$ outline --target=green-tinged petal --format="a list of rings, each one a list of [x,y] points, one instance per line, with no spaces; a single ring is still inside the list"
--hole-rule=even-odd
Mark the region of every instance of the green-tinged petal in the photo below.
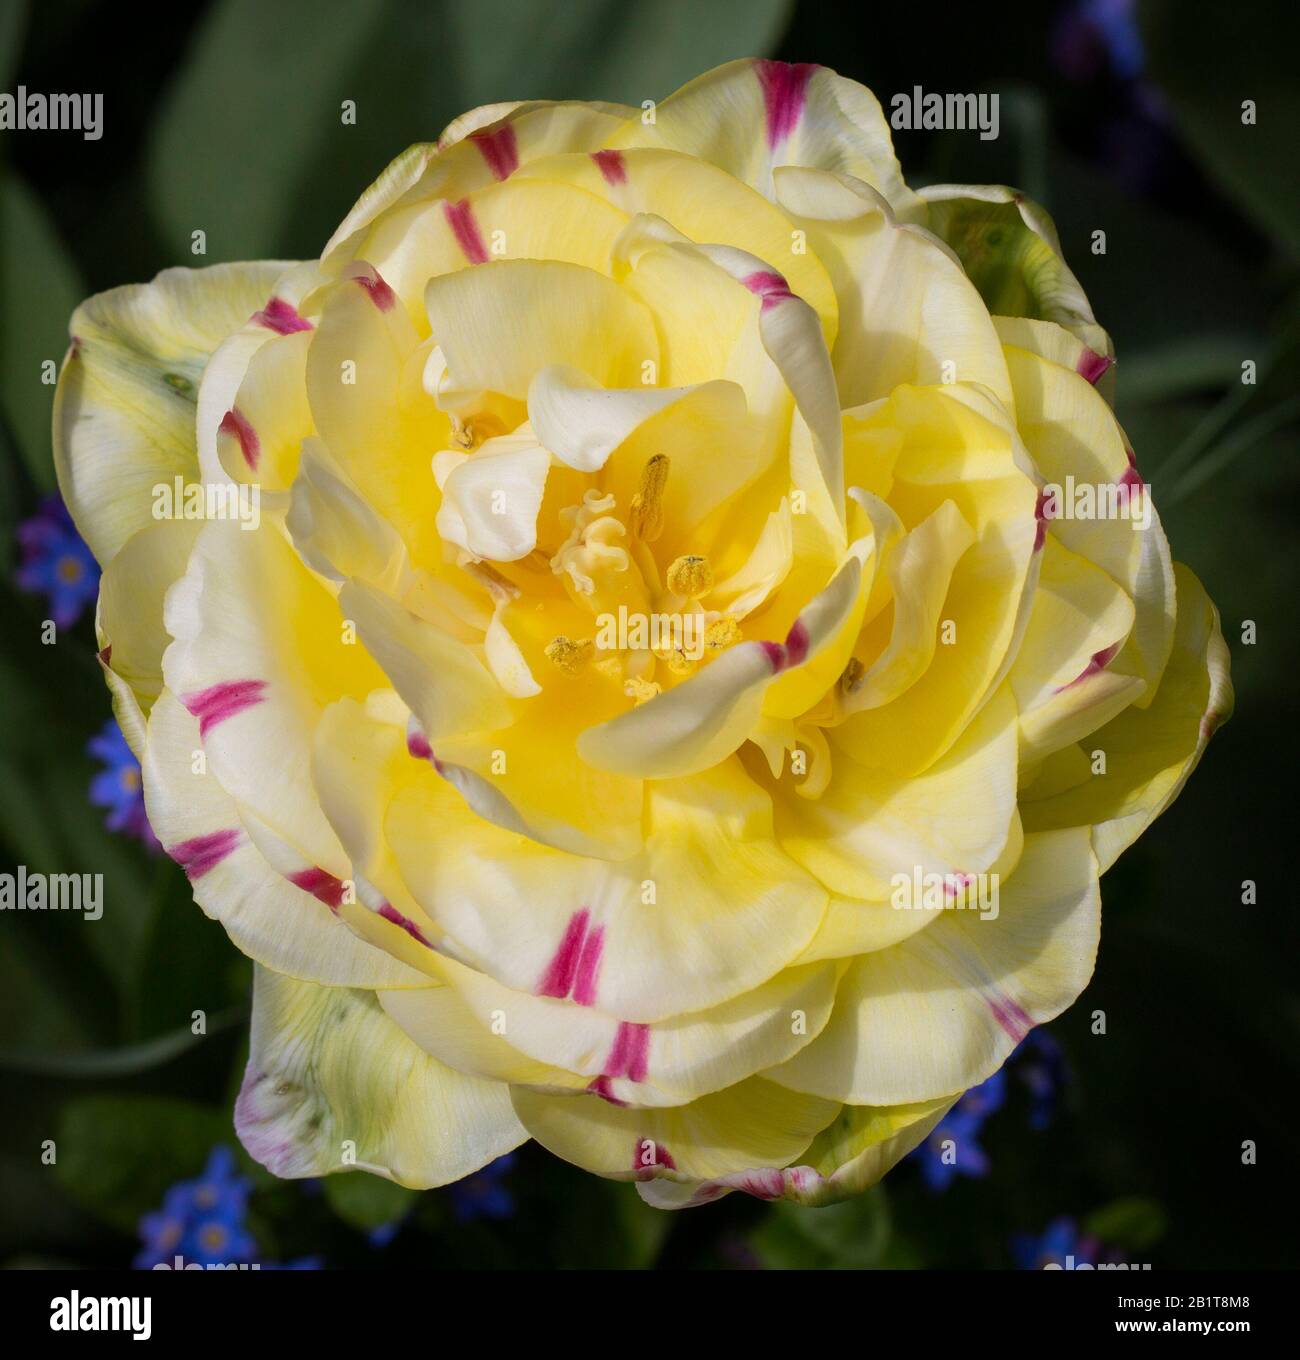
[[[666,1173],[636,1186],[643,1201],[662,1209],[679,1209],[712,1202],[735,1189],[764,1200],[785,1199],[813,1208],[835,1203],[869,1188],[929,1134],[953,1102],[947,1098],[936,1101],[885,1107],[843,1106],[834,1122],[821,1131],[805,1153],[800,1164],[777,1171],[754,1167],[703,1182]]]
[[[372,993],[300,982],[260,968],[256,972],[250,1055],[235,1114],[236,1131],[249,1154],[279,1177],[298,1178],[356,1169],[377,1173],[411,1188],[432,1188],[463,1178],[525,1141],[528,1136],[512,1112],[508,1086],[456,1073],[421,1050],[387,1017]]]
[[[1017,191],[1004,186],[933,185],[919,192],[929,210],[929,227],[955,251],[992,314],[1052,321],[1064,326],[1103,357],[1113,352],[1104,331],[1098,326],[1082,288],[1064,260],[1055,226],[1046,211]]]
[[[131,285],[94,296],[79,307],[68,324],[72,342],[60,376],[54,411],[54,449],[61,493],[83,537],[104,565],[137,530],[152,522],[155,485],[198,478],[195,404],[203,371],[212,352],[268,301],[277,279],[292,266],[282,262],[218,265],[200,270],[177,268],[164,271],[149,284]]]
[[[1061,827],[1090,827],[1096,856],[1103,871],[1172,803],[1195,767],[1215,729],[1231,715],[1234,701],[1228,651],[1221,632],[1218,613],[1193,572],[1176,563],[1177,621],[1170,658],[1153,701],[1146,710],[1131,708],[1087,736],[1083,750],[1070,746],[1045,763],[1037,781],[1023,792],[1022,809],[1027,829],[1044,831]],[[1105,771],[1095,772],[1090,752],[1105,752]]]

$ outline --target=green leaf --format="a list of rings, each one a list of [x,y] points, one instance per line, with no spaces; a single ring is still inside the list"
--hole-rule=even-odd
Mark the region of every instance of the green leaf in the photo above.
[[[815,1209],[783,1202],[775,1203],[759,1228],[751,1235],[751,1243],[766,1265],[777,1268],[870,1268],[880,1265],[890,1245],[892,1226],[885,1190],[880,1186],[841,1203]]]
[[[233,1007],[209,1019],[205,1033],[197,1036],[188,1025],[139,1043],[111,1049],[65,1052],[26,1050],[0,1051],[0,1071],[35,1073],[56,1078],[75,1079],[104,1079],[135,1075],[163,1065],[200,1045],[209,1037],[243,1023],[247,1015],[246,1007]]]
[[[360,0],[322,14],[318,0],[218,0],[200,24],[188,61],[166,96],[146,158],[150,199],[168,244],[184,264],[281,255],[314,255],[362,191],[388,162],[413,142],[434,140],[450,120],[479,104],[526,98],[660,99],[686,80],[726,58],[760,54],[774,47],[788,19],[790,0],[646,0],[632,8],[622,0],[572,0],[565,6],[520,6],[513,0]],[[191,255],[191,233],[205,231],[208,259]],[[355,122],[343,123],[343,101],[355,104]]]
[[[177,1181],[199,1175],[212,1148],[219,1144],[237,1145],[228,1114],[186,1101],[140,1096],[95,1096],[72,1101],[65,1109],[58,1128],[56,1176],[66,1191],[91,1212],[125,1232],[133,1233],[141,1216],[159,1206],[167,1189]]]
[[[660,100],[694,77],[727,60],[766,55],[776,47],[790,19],[792,0],[712,0],[705,6],[693,0],[645,0],[632,7],[623,0],[573,0],[565,6],[520,6],[516,0],[454,0],[445,6],[449,39],[457,52],[456,75],[465,110],[481,103],[509,99],[596,99],[640,105],[644,99]]]
[[[619,1183],[607,1183],[612,1187],[615,1214],[621,1230],[620,1235],[626,1249],[625,1267],[632,1269],[645,1269],[653,1265],[662,1249],[674,1222],[674,1215],[651,1207],[643,1201],[632,1186]]]
[[[367,1232],[405,1217],[419,1197],[419,1192],[406,1188],[384,1178],[364,1171],[353,1171],[329,1175],[323,1181],[325,1196],[330,1206],[337,1215],[352,1227]]]
[[[1155,1201],[1140,1197],[1131,1197],[1114,1201],[1088,1215],[1084,1221],[1085,1233],[1097,1237],[1108,1246],[1117,1246],[1129,1251],[1144,1250],[1159,1241],[1164,1235],[1166,1228],[1166,1216],[1161,1206]]]
[[[1295,81],[1295,35],[1275,32],[1287,7],[1227,6],[1207,0],[1150,0],[1139,9],[1150,71],[1169,102],[1192,151],[1210,175],[1264,230],[1300,253],[1300,159],[1294,155],[1295,128],[1300,125],[1300,88]],[[1255,104],[1255,123],[1243,123],[1243,101]]]
[[[1197,335],[1171,340],[1142,351],[1125,353],[1119,375],[1119,396],[1125,408],[1152,404],[1201,392],[1219,390],[1240,378],[1242,359],[1260,353],[1265,343],[1261,336],[1242,333]]]
[[[200,23],[191,56],[163,101],[147,156],[147,173],[153,206],[167,241],[182,262],[193,265],[274,255],[287,223],[304,207],[303,160],[330,137],[348,133],[340,124],[340,101],[346,97],[352,64],[387,8],[381,0],[361,0],[323,12],[316,0],[285,0],[273,6],[258,0],[219,0]],[[210,260],[191,256],[191,232],[205,231]],[[407,73],[394,70],[392,79],[399,83]]]
[[[10,169],[0,179],[0,403],[29,473],[40,489],[52,490],[55,484],[51,439],[51,417],[54,386],[42,382],[42,367],[47,360],[59,365],[68,346],[67,320],[84,295],[78,274],[41,202]]]
[[[7,90],[11,89],[11,78],[16,68],[26,30],[28,14],[27,0],[11,0],[0,7],[0,89]]]

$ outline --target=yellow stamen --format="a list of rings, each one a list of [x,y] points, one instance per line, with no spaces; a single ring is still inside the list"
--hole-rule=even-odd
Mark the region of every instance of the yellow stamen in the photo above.
[[[638,706],[654,697],[661,692],[661,686],[656,682],[650,681],[640,677],[633,676],[624,681],[624,694],[628,697],[633,699]]]
[[[544,654],[562,672],[569,675],[576,675],[582,670],[591,658],[594,651],[594,642],[590,639],[575,641],[563,635],[559,635],[545,647]]]
[[[857,657],[851,657],[842,673],[840,680],[840,685],[845,692],[852,692],[861,679],[864,673],[863,663]]]
[[[629,519],[632,532],[645,543],[652,543],[661,535],[664,525],[662,502],[668,476],[670,463],[667,455],[657,454],[648,460],[642,472],[639,488],[631,503]]]
[[[666,580],[669,591],[680,596],[693,599],[706,595],[714,586],[713,571],[706,557],[695,555],[684,555],[674,560],[667,570]]]
[[[664,659],[670,671],[678,675],[688,675],[694,673],[695,663],[688,657],[683,649],[677,648],[667,653]]]
[[[743,635],[740,625],[734,618],[726,617],[716,620],[705,629],[704,643],[707,650],[715,652],[721,651],[742,640]]]

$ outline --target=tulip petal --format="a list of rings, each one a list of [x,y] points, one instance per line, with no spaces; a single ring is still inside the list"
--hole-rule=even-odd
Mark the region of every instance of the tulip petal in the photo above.
[[[276,281],[291,266],[281,261],[166,270],[148,284],[131,285],[100,294],[80,305],[69,323],[73,342],[61,371],[54,407],[54,452],[61,491],[77,527],[103,566],[137,530],[152,522],[153,487],[177,477],[196,479],[195,402],[203,369],[214,349],[265,303]]]
[[[343,618],[333,597],[302,565],[277,524],[265,518],[254,532],[233,521],[208,521],[198,535],[185,575],[166,596],[165,623],[174,640],[163,658],[167,685],[200,720],[202,743],[212,773],[232,797],[252,810],[313,865],[341,857],[337,842],[311,793],[309,762],[311,733],[325,703],[349,693],[359,697],[384,684],[383,674],[362,648],[344,642]]]
[[[821,1130],[833,1121],[839,1107],[832,1102],[797,1094],[756,1077],[683,1106],[658,1109],[624,1109],[590,1095],[549,1095],[518,1087],[511,1090],[515,1111],[530,1135],[556,1155],[605,1177],[620,1180],[651,1179],[665,1169],[703,1180],[753,1167],[778,1169],[799,1157]]]
[[[1000,886],[997,916],[970,910],[944,910],[928,927],[898,945],[862,956],[851,965],[842,982],[831,1022],[817,1039],[769,1076],[794,1088],[857,1104],[895,1104],[933,1100],[969,1089],[995,1072],[1032,1026],[1051,1020],[1076,999],[1091,975],[1099,937],[1100,913],[1097,868],[1085,829],[1027,835],[1020,863],[1007,883]]]
[[[874,95],[863,86],[819,66],[743,60],[730,62],[696,78],[655,107],[653,124],[636,119],[607,142],[612,147],[661,146],[686,153],[718,166],[772,198],[774,168],[792,164],[847,173],[865,181],[899,210],[910,215],[923,211],[914,194],[904,185],[883,111]]]
[[[1150,707],[1130,709],[1090,734],[1086,748],[1106,752],[1105,772],[1093,772],[1087,759],[1081,760],[1082,782],[1053,793],[1050,774],[1042,776],[1043,791],[1034,783],[1025,792],[1022,808],[1027,828],[1035,830],[1091,825],[1094,849],[1103,871],[1173,802],[1200,759],[1214,730],[1231,715],[1234,701],[1227,648],[1222,637],[1218,614],[1195,575],[1181,564],[1176,564],[1177,624],[1169,661]],[[1066,748],[1059,757],[1079,756],[1078,748]]]
[[[652,1024],[718,1005],[769,980],[808,945],[824,912],[825,894],[773,843],[769,800],[732,761],[704,775],[649,787],[644,849],[622,863],[580,858],[510,833],[469,813],[453,789],[435,780],[397,794],[388,814],[387,834],[405,882],[425,910],[453,938],[460,958],[518,992],[566,996],[574,993],[583,946],[599,930],[583,995],[599,1012],[632,1022]]]
[[[151,710],[142,769],[146,806],[150,821],[166,852],[186,870],[198,905],[225,928],[234,944],[245,954],[275,971],[321,983],[362,987],[419,985],[424,980],[391,955],[358,938],[323,902],[274,871],[247,835],[241,810],[212,773],[195,764],[202,751],[197,721],[169,691],[163,691]]]
[[[1010,408],[1013,393],[996,332],[981,298],[952,254],[924,227],[898,222],[888,203],[868,186],[842,175],[790,167],[776,171],[778,199],[808,236],[811,251],[828,264],[839,304],[840,322],[832,357],[843,407],[852,407],[885,396],[901,383],[924,385],[955,381],[983,384]]]
[[[256,971],[250,1057],[235,1111],[236,1132],[252,1157],[280,1177],[300,1178],[353,1169],[366,1170],[418,1190],[447,1184],[474,1172],[526,1140],[527,1135],[511,1111],[507,1087],[454,1072],[416,1047],[384,1013],[371,992],[321,987],[260,969]]]

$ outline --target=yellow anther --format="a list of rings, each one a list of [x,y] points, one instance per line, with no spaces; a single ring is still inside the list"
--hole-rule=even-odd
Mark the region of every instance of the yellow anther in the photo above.
[[[706,557],[694,555],[685,555],[675,559],[669,567],[666,576],[668,591],[680,596],[693,599],[706,595],[714,586],[713,571]]]
[[[708,651],[719,652],[742,640],[743,634],[740,625],[734,618],[723,617],[708,625],[704,635],[704,645]]]
[[[590,639],[575,641],[561,634],[545,647],[544,652],[547,658],[561,671],[569,675],[577,675],[590,660],[594,651],[594,642]]]
[[[847,693],[852,692],[861,679],[864,673],[863,663],[857,657],[851,657],[840,677],[841,688]]]
[[[666,455],[659,454],[651,457],[643,469],[638,490],[631,502],[629,519],[632,532],[645,543],[651,543],[658,539],[664,527],[662,502],[668,476],[670,463]]]
[[[684,676],[692,674],[695,669],[695,662],[689,658],[683,649],[677,648],[668,652],[664,658],[669,670],[675,674]]]
[[[661,692],[661,686],[656,682],[650,681],[640,677],[634,676],[625,680],[623,689],[626,696],[633,699],[637,706],[651,699]]]

